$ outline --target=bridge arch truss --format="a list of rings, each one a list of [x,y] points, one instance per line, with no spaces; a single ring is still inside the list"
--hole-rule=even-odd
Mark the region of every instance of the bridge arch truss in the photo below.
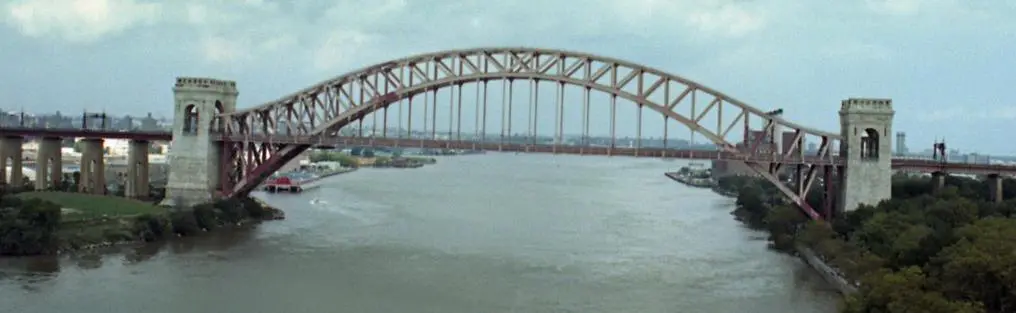
[[[216,117],[225,122],[225,129],[215,138],[223,143],[223,152],[222,193],[227,196],[249,193],[266,177],[312,146],[369,145],[390,145],[410,147],[469,147],[489,150],[717,159],[743,163],[775,185],[813,219],[822,218],[804,199],[820,172],[838,166],[831,149],[838,146],[840,134],[821,131],[795,123],[690,80],[650,67],[608,57],[570,51],[528,48],[482,48],[428,53],[373,65],[331,79],[268,103]],[[674,147],[672,141],[683,133],[702,136],[715,146],[714,152],[691,152]],[[778,174],[788,167],[797,168],[789,187]],[[591,129],[609,138],[609,142],[595,141]],[[622,138],[616,132],[634,129]],[[808,151],[804,148],[813,142],[817,149]],[[633,111],[619,120],[623,110]]]

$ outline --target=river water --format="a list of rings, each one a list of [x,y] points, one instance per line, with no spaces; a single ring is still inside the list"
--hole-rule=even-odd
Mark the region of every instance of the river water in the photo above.
[[[835,312],[840,298],[813,272],[796,259],[767,250],[764,233],[744,228],[729,215],[734,201],[702,189],[689,188],[665,178],[663,171],[676,169],[686,163],[651,159],[495,154],[440,158],[438,164],[412,170],[366,169],[328,179],[322,187],[300,195],[258,195],[287,212],[287,220],[159,245],[124,249],[118,253],[58,258],[0,259],[0,312],[414,312],[469,313],[492,312]]]

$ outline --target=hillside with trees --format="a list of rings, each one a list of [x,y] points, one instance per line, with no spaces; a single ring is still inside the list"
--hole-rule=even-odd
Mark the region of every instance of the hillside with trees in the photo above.
[[[929,177],[895,176],[893,187],[893,198],[874,206],[864,206],[835,218],[831,223],[809,221],[800,211],[784,201],[774,187],[764,181],[746,177],[731,177],[719,179],[718,186],[738,193],[736,215],[746,224],[769,231],[772,248],[794,254],[796,245],[813,249],[846,278],[859,286],[859,291],[847,298],[844,312],[926,312],[930,313],[1003,312],[1016,312],[1016,196],[1016,181],[1006,179],[1003,184],[1005,201],[998,203],[988,201],[988,185],[982,180],[947,176],[945,189],[933,195]],[[813,187],[807,201],[816,206],[821,202],[820,187]]]

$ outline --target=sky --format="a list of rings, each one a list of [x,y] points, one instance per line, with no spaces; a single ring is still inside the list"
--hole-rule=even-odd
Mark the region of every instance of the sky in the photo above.
[[[906,132],[910,150],[923,150],[942,137],[951,148],[980,153],[1016,155],[1016,143],[1009,136],[1016,131],[1016,95],[1012,95],[1016,74],[1016,1],[908,0],[808,1],[792,0],[495,0],[299,0],[2,0],[0,8],[0,108],[38,113],[60,111],[75,114],[84,109],[118,114],[172,116],[172,84],[177,76],[211,77],[236,81],[240,90],[239,108],[257,105],[364,66],[419,53],[460,48],[519,46],[573,50],[627,60],[686,77],[763,109],[784,108],[786,119],[829,131],[839,130],[838,111],[841,100],[852,97],[892,98],[895,110],[894,130]]]

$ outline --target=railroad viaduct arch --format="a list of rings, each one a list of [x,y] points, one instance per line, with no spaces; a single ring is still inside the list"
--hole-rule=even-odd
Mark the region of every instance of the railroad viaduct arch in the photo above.
[[[172,146],[169,157],[172,167],[167,188],[167,201],[182,205],[192,205],[219,196],[231,197],[248,193],[269,175],[298,154],[310,148],[309,144],[252,142],[249,138],[278,136],[317,137],[337,135],[340,128],[362,120],[369,114],[386,110],[394,103],[408,99],[411,111],[414,97],[444,88],[459,87],[460,99],[462,84],[482,84],[484,92],[491,81],[508,81],[509,92],[513,81],[530,80],[575,86],[610,94],[612,103],[620,98],[657,112],[666,120],[675,121],[706,137],[721,150],[743,157],[745,163],[776,186],[813,219],[822,217],[803,199],[819,171],[836,168],[839,172],[837,203],[840,210],[852,210],[860,203],[874,204],[890,196],[891,151],[892,105],[889,99],[846,99],[840,109],[841,132],[827,132],[803,126],[773,115],[699,83],[653,68],[613,58],[572,51],[518,47],[503,47],[443,51],[417,55],[369,66],[328,80],[270,102],[236,111],[236,82],[204,78],[178,78],[174,88],[175,110]],[[705,110],[732,108],[744,122],[744,143],[752,142],[750,150],[739,146],[728,138],[737,121],[729,124],[717,122],[714,129],[704,118],[705,114],[686,114],[674,110],[683,101],[697,97],[710,99]],[[772,141],[773,133],[781,129],[790,130],[797,135],[788,143],[765,162],[758,161],[756,145]],[[797,188],[785,187],[776,173],[794,157],[800,174]],[[820,144],[817,155],[804,163],[804,139],[807,135]],[[750,138],[749,118],[764,121],[758,126],[767,138]],[[837,145],[846,162],[835,165],[833,149]]]

